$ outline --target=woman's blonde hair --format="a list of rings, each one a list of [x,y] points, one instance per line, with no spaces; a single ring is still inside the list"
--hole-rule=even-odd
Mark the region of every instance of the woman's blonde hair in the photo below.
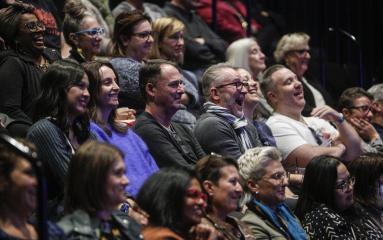
[[[293,50],[297,50],[297,46],[300,45],[304,44],[308,44],[310,37],[309,35],[303,32],[296,32],[298,33],[293,33],[285,34],[279,41],[274,52],[274,57],[277,63],[282,63],[287,53]]]
[[[151,52],[149,56],[150,59],[157,59],[161,58],[160,45],[163,40],[168,37],[176,33],[185,29],[185,25],[182,22],[175,18],[169,17],[162,17],[164,18],[159,18],[155,20],[152,24],[153,37],[154,41],[152,47]]]

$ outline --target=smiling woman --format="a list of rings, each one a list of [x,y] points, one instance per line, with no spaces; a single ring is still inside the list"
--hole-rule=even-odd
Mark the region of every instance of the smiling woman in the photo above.
[[[14,119],[10,124],[6,126],[12,135],[21,137],[25,137],[26,133],[32,122],[32,101],[37,96],[40,91],[40,78],[43,72],[47,70],[48,65],[60,57],[56,50],[46,48],[44,44],[44,38],[45,26],[39,21],[34,13],[34,8],[30,5],[16,2],[0,10],[0,34],[4,39],[9,50],[3,51],[0,60],[1,64],[0,69],[0,86],[0,112],[4,113]]]

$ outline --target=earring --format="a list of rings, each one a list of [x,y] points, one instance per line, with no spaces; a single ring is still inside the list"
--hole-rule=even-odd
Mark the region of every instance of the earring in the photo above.
[[[258,195],[259,193],[259,191],[256,191],[255,194]]]

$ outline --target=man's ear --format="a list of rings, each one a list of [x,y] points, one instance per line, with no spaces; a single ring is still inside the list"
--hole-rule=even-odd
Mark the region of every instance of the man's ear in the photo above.
[[[344,107],[341,111],[345,118],[348,119],[346,118],[351,118],[351,116],[352,114],[350,109],[345,108]]]
[[[220,100],[220,96],[217,88],[213,87],[211,87],[210,90],[210,99],[211,99],[213,103],[218,103]]]
[[[153,97],[154,97],[155,94],[157,90],[153,83],[147,83],[145,87],[145,90],[148,96]]]
[[[276,95],[274,92],[270,91],[269,90],[266,94],[265,98],[266,96],[266,100],[267,99],[273,104],[271,105],[275,105],[276,100],[277,102]]]

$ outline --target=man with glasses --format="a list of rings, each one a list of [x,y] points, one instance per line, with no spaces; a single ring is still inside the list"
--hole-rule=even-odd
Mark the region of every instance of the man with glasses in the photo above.
[[[203,75],[202,80],[202,88],[204,96],[207,101],[203,106],[203,113],[197,121],[195,129],[195,135],[205,152],[209,153],[213,152],[238,159],[247,149],[262,145],[259,139],[258,133],[253,124],[247,122],[244,116],[243,109],[243,104],[247,90],[243,83],[239,74],[230,64],[221,63],[212,66],[207,69]]]
[[[270,128],[276,141],[278,147],[281,151],[284,159],[283,164],[289,171],[300,168],[304,168],[310,162],[313,157],[321,155],[328,155],[338,157],[345,161],[351,161],[360,155],[361,151],[361,147],[360,138],[351,125],[344,121],[343,115],[331,108],[327,106],[316,108],[311,112],[312,117],[303,117],[302,114],[305,104],[304,92],[302,84],[298,79],[296,74],[283,65],[275,65],[268,68],[264,73],[260,84],[262,92],[270,105],[274,110],[273,115],[268,119],[266,123]],[[336,126],[336,130],[330,123],[330,122]]]
[[[373,96],[363,89],[358,87],[353,87],[345,90],[341,95],[339,99],[338,105],[338,109],[342,112],[345,118],[354,128],[362,139],[362,146],[364,152],[378,152],[383,153],[383,143],[378,133],[374,127],[371,123],[373,117],[372,108],[373,100]]]
[[[184,93],[184,86],[180,71],[174,63],[158,59],[156,60],[150,60],[140,69],[139,76],[139,85],[141,93],[146,103],[145,111],[136,119],[134,130],[147,144],[150,152],[160,168],[173,166],[190,168],[201,158],[205,155],[201,147],[190,130],[186,127],[177,123],[171,122],[172,117],[181,108],[181,97]]]

